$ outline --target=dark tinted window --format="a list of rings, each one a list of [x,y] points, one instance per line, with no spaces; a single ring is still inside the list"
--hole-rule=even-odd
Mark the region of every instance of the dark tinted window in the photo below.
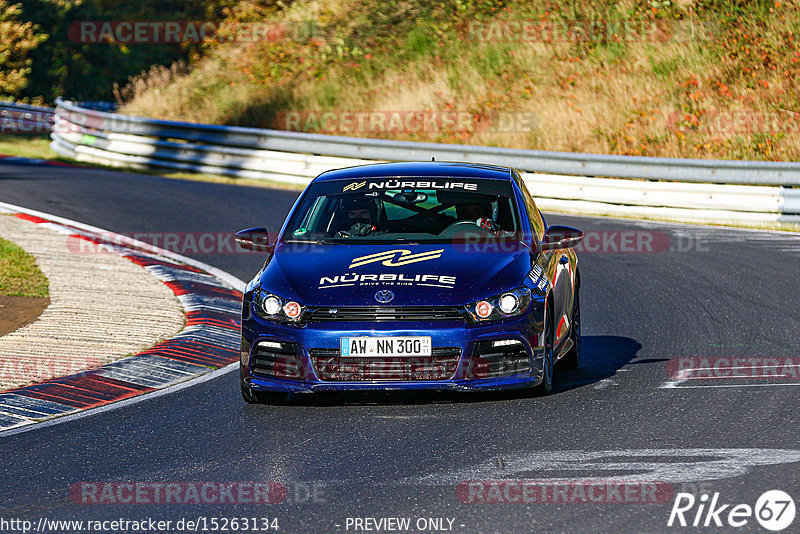
[[[321,240],[352,243],[356,241],[375,243],[391,241],[437,241],[458,239],[462,236],[496,238],[516,238],[519,233],[519,216],[514,198],[512,186],[510,181],[455,178],[415,178],[367,179],[360,181],[325,181],[313,184],[308,190],[284,233],[284,240]]]
[[[545,224],[540,212],[535,203],[535,201],[522,180],[519,180],[518,184],[520,188],[529,218],[534,231],[539,241],[543,240],[545,229]]]

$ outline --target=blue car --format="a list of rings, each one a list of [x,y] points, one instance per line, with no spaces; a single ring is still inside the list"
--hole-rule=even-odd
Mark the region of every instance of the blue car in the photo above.
[[[580,275],[575,247],[583,237],[581,230],[547,224],[517,171],[499,166],[441,162],[370,164],[325,172],[314,179],[298,198],[273,244],[265,228],[252,228],[236,233],[236,242],[243,248],[268,252],[265,265],[247,285],[243,298],[240,372],[242,397],[249,403],[281,402],[288,394],[351,390],[439,390],[470,391],[529,388],[542,395],[551,392],[555,362],[574,369],[579,365],[581,348]]]

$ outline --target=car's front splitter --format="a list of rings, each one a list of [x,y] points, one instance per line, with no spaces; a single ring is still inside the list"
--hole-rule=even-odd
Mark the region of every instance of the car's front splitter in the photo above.
[[[389,391],[412,390],[455,391],[469,392],[482,391],[492,391],[533,387],[541,383],[541,377],[527,376],[523,375],[496,379],[474,380],[420,381],[363,381],[315,382],[288,380],[269,379],[253,376],[245,379],[245,383],[254,390],[283,392],[288,393],[306,393],[340,391]]]

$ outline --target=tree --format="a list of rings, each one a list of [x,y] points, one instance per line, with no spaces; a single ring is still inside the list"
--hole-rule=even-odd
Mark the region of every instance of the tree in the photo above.
[[[21,22],[22,4],[9,5],[6,0],[0,0],[0,98],[16,98],[28,84],[28,76],[31,71],[31,59],[28,54],[47,38],[47,34],[37,32],[39,27],[30,22]]]

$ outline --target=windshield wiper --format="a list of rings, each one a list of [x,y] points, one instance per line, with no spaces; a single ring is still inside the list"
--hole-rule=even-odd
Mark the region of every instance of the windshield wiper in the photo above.
[[[285,243],[293,243],[314,244],[320,245],[323,244],[330,244],[330,239],[321,238],[321,239],[306,240],[298,239],[285,240]]]

